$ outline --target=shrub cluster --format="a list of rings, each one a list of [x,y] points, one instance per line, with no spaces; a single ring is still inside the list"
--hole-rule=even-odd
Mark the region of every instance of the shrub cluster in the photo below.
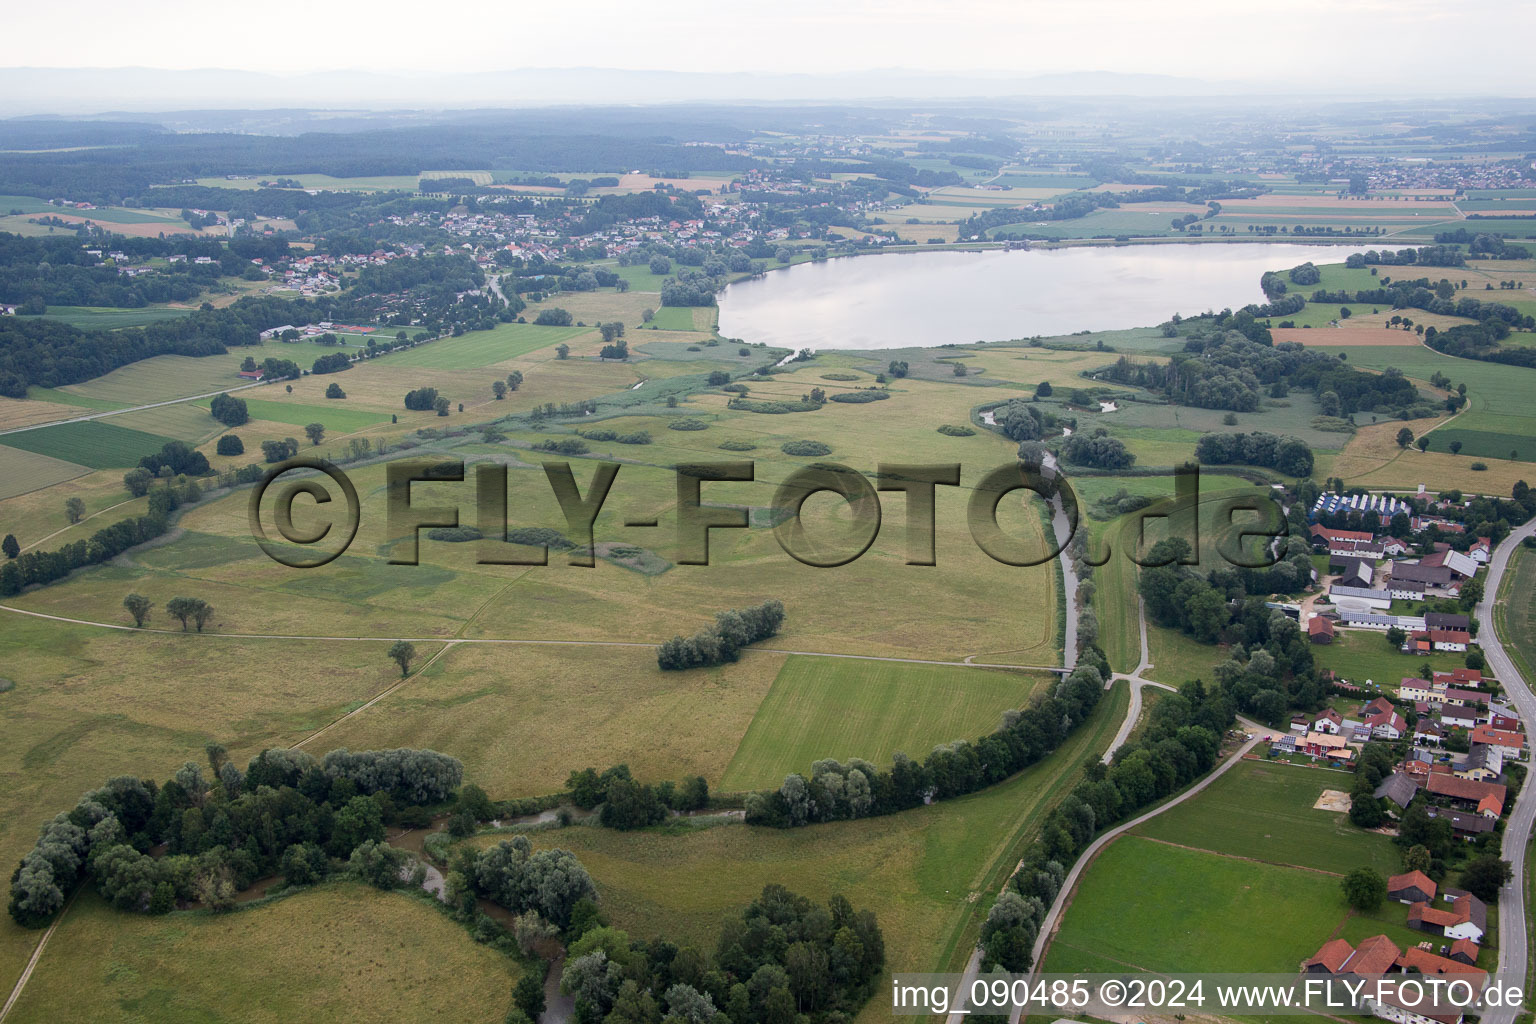
[[[162,913],[193,899],[219,911],[233,905],[235,894],[259,877],[281,870],[294,885],[317,881],[332,870],[332,858],[349,858],[367,846],[359,863],[374,865],[372,881],[390,886],[399,883],[399,851],[380,852],[385,822],[397,806],[443,802],[460,784],[463,770],[458,760],[427,750],[333,751],[320,764],[305,752],[279,748],[262,752],[241,773],[217,743],[208,745],[208,770],[189,760],[164,784],[123,776],[85,794],[71,811],[55,816],[12,876],[8,911],[16,922],[32,928],[45,924],[61,909],[69,892],[84,876],[93,879],[104,898],[121,910]],[[164,843],[167,855],[156,859],[141,851]]]
[[[769,600],[759,605],[717,614],[715,623],[690,637],[677,636],[663,643],[658,652],[658,666],[665,671],[717,665],[737,660],[741,648],[777,634],[784,618],[784,607],[779,600]]]

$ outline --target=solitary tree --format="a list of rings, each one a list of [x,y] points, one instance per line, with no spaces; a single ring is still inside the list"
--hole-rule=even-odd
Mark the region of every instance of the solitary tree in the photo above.
[[[1422,452],[1427,451],[1430,441],[1428,435],[1424,435],[1417,438],[1414,445]]]
[[[1386,881],[1380,873],[1370,867],[1362,867],[1353,870],[1346,875],[1341,883],[1344,894],[1350,905],[1357,910],[1368,912],[1376,910],[1384,900],[1386,893]]]
[[[409,666],[416,656],[416,650],[411,642],[403,640],[397,640],[392,644],[387,653],[389,658],[397,663],[400,668],[403,677],[409,674]]]
[[[19,555],[20,551],[19,543],[13,534],[8,533],[0,543],[0,549],[8,559],[14,559]]]
[[[564,360],[568,358],[570,350],[568,344],[560,343],[556,348],[557,359]]]
[[[507,384],[502,380],[499,379],[493,382],[492,388],[495,400],[503,400],[508,390]]]
[[[1396,441],[1399,447],[1405,449],[1414,443],[1414,436],[1411,430],[1407,427],[1403,427],[1397,432]]]
[[[1453,455],[1459,454],[1462,447],[1462,442],[1458,440],[1452,440],[1449,445],[1449,449]]]
[[[151,615],[152,603],[147,597],[137,593],[130,593],[122,600],[123,607],[129,611],[133,618],[135,627],[142,628]]]
[[[313,445],[318,446],[322,441],[324,436],[325,428],[323,424],[318,422],[308,424],[304,429],[307,435]]]
[[[438,416],[445,417],[449,415],[451,403],[446,397],[440,396],[435,399],[433,406]]]
[[[515,370],[508,374],[506,381],[507,386],[510,391],[518,391],[525,377],[522,372]]]
[[[82,521],[85,516],[86,508],[84,501],[78,497],[69,497],[65,503],[65,511],[68,521],[72,524],[76,524]]]

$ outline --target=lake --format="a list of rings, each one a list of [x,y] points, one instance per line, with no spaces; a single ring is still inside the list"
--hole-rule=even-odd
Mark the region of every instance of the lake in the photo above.
[[[971,252],[951,251],[860,256],[799,265],[728,286],[720,300],[720,332],[727,337],[797,349],[876,349],[991,341],[1148,326],[1163,322],[1176,312],[1185,316],[1265,301],[1259,282],[1265,270],[1283,270],[1304,262],[1336,262],[1365,246],[1282,244],[1208,243]]]

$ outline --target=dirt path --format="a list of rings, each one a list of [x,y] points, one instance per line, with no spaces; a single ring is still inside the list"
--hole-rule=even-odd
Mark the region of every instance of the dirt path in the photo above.
[[[0,1011],[0,1022],[3,1022],[19,999],[42,955],[46,946],[75,899],[73,893],[55,919],[43,933],[25,968],[19,977],[13,989]]]
[[[153,627],[138,628],[120,623],[109,623],[63,616],[0,605],[0,611],[70,624],[137,633],[210,639],[229,638],[255,640],[308,640],[369,643],[392,642],[402,639],[415,643],[527,645],[538,646],[615,647],[657,649],[660,644],[645,642],[503,638],[412,637],[384,636],[352,636],[223,632],[208,631],[200,633]],[[926,665],[1002,669],[1064,673],[1068,670],[1060,666],[1032,665],[908,658],[760,647],[747,647],[742,653],[755,652],[825,658]]]
[[[83,422],[120,415],[128,413],[206,399],[222,394],[262,386],[267,382],[259,382],[235,385],[206,393],[128,407],[120,409],[100,411],[88,414],[21,427],[0,430],[0,436],[61,424]]]
[[[296,749],[326,733],[366,710],[420,676],[429,667],[452,647],[456,646],[459,641],[445,641],[441,649],[409,675],[403,677],[397,682],[384,690],[363,704],[293,744],[289,749]]]
[[[1317,868],[1221,852],[1147,836],[1137,836],[1142,840],[1189,851],[1212,855],[1227,859],[1252,863],[1277,866],[1334,877],[1343,877],[1339,873]]]

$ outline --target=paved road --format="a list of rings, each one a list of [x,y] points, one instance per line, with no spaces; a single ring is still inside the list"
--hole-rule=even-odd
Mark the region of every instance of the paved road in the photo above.
[[[1508,984],[1523,986],[1528,965],[1528,926],[1525,903],[1525,856],[1536,814],[1536,796],[1532,795],[1533,786],[1527,785],[1520,793],[1509,816],[1503,837],[1502,856],[1512,864],[1513,880],[1499,893],[1499,933],[1497,973]],[[1525,537],[1536,536],[1536,518],[1512,532],[1495,550],[1490,561],[1485,587],[1485,599],[1478,607],[1479,643],[1491,670],[1518,711],[1528,731],[1536,721],[1536,698],[1504,649],[1495,626],[1494,608],[1502,579],[1514,550]],[[1517,1012],[1512,1007],[1491,1008],[1482,1015],[1483,1024],[1512,1024]]]
[[[1152,667],[1149,658],[1148,633],[1144,610],[1144,604],[1138,596],[1138,609],[1140,633],[1140,660],[1134,671],[1129,674],[1115,673],[1106,684],[1106,690],[1117,680],[1126,680],[1130,686],[1130,703],[1126,717],[1102,758],[1102,762],[1107,765],[1111,763],[1114,754],[1128,739],[1140,718],[1142,707],[1142,690],[1146,687],[1155,687],[1177,693],[1177,688],[1171,685],[1144,678],[1144,673]]]
[[[262,386],[267,382],[255,382],[236,385],[207,393],[112,410],[101,411],[65,419],[47,421],[26,426],[0,430],[0,435],[4,435],[68,423],[84,422],[144,410],[211,398],[221,394]]]

